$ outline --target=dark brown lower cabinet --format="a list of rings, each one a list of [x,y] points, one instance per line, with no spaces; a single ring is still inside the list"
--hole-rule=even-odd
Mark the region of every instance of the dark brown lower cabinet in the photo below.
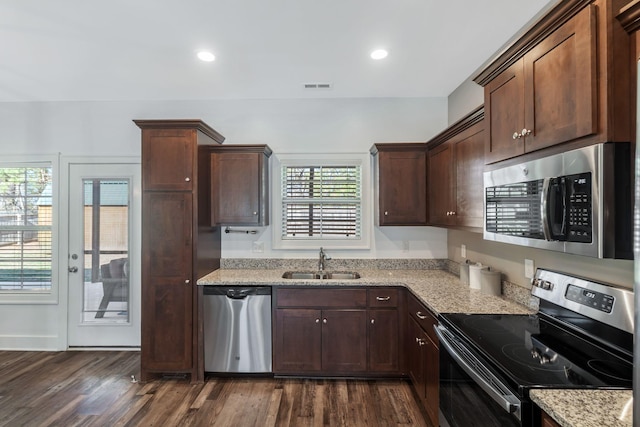
[[[560,427],[560,424],[555,421],[552,417],[545,412],[545,411],[541,410],[541,426],[544,427]]]
[[[407,361],[409,378],[427,413],[432,425],[438,425],[439,399],[439,351],[437,337],[432,328],[437,322],[436,318],[425,308],[418,303],[411,295],[408,302],[407,353]]]
[[[369,345],[369,369],[374,372],[383,373],[396,373],[400,371],[400,339],[401,335],[400,330],[399,314],[397,309],[372,309],[368,311]]]
[[[379,376],[401,375],[400,343],[403,343],[398,308],[401,294],[396,290],[386,292],[381,288],[376,289],[374,294],[369,295],[366,288],[338,288],[334,287],[320,288],[306,286],[302,288],[275,288],[274,294],[273,367],[275,375],[294,375]],[[368,304],[369,296],[374,302]]]
[[[366,310],[356,309],[352,310],[322,310],[322,369],[329,372],[344,373],[359,373],[367,370]]]
[[[274,372],[279,373],[309,372],[308,373],[320,372],[322,368],[321,359],[321,343],[322,339],[320,322],[321,316],[321,310],[309,309],[276,309],[274,319]]]

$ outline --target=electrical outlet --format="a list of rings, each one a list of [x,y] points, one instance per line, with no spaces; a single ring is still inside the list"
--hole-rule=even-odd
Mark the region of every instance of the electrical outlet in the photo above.
[[[462,258],[466,258],[466,245],[462,244],[461,247],[461,256]]]
[[[263,253],[264,251],[264,242],[260,241],[254,241],[252,245],[252,252],[257,253]]]
[[[534,261],[529,259],[525,259],[524,264],[525,265],[524,269],[524,273],[525,277],[530,279],[533,278],[535,269],[534,266]]]

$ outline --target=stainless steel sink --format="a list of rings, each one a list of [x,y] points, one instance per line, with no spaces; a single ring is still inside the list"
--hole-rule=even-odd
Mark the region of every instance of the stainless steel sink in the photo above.
[[[308,280],[310,279],[315,280],[328,279],[351,280],[358,279],[361,277],[359,273],[355,272],[322,272],[300,271],[286,271],[282,276],[282,278],[289,279]]]
[[[286,271],[282,276],[282,278],[289,279],[307,280],[310,279],[320,279],[322,278],[321,274],[312,272],[296,271]]]
[[[326,273],[325,274],[327,279],[344,279],[351,280],[358,279],[361,277],[359,273],[355,272],[328,272]]]

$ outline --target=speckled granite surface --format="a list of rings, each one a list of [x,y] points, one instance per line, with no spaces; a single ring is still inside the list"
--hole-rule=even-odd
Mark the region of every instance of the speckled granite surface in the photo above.
[[[469,313],[505,313],[524,314],[533,312],[526,307],[501,297],[486,295],[477,290],[472,290],[466,285],[459,281],[458,277],[444,270],[419,269],[356,269],[361,275],[361,279],[349,280],[302,280],[282,279],[282,273],[287,269],[232,269],[225,268],[215,271],[198,280],[198,285],[217,285],[221,286],[238,285],[278,285],[282,286],[299,285],[350,286],[404,286],[411,290],[426,306],[436,313],[458,312]]]
[[[561,390],[537,389],[530,392],[531,399],[563,427],[632,427],[632,390]]]

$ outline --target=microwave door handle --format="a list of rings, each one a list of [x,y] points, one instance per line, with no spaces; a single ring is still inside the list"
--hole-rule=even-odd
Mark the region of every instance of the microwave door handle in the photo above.
[[[566,237],[567,233],[566,229],[567,223],[567,181],[564,177],[560,181],[561,188],[562,206],[562,221],[561,232],[562,236]]]
[[[549,190],[551,179],[549,178],[544,178],[543,183],[543,187],[541,195],[541,204],[540,204],[543,235],[545,240],[550,241],[551,239],[551,234],[549,222],[548,206],[549,200]]]

